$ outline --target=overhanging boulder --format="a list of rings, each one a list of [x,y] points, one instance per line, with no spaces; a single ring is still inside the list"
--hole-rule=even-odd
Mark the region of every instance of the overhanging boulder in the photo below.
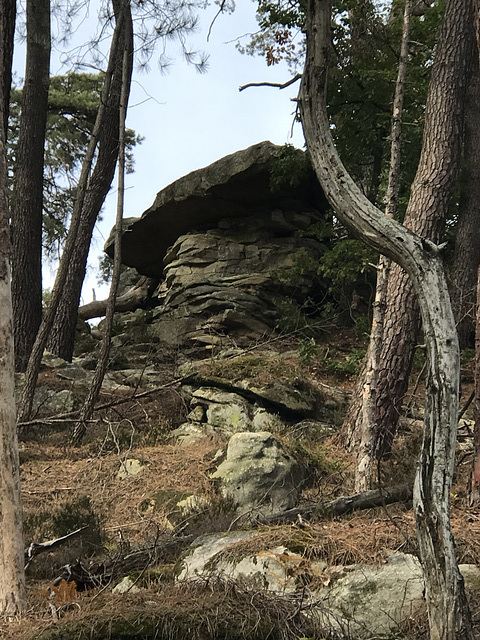
[[[265,141],[225,157],[204,168],[194,171],[169,185],[158,193],[152,206],[138,219],[129,219],[122,240],[122,263],[136,268],[139,273],[154,278],[161,278],[163,273],[163,259],[169,247],[181,236],[194,230],[201,231],[216,227],[219,221],[224,219],[255,218],[271,214],[274,210],[299,213],[324,209],[326,201],[313,172],[308,170],[296,186],[287,186],[271,190],[271,173],[274,163],[281,155],[284,148]],[[107,254],[113,256],[113,239],[111,235],[105,247]],[[277,225],[290,225],[292,232],[296,227],[283,218],[277,221]]]

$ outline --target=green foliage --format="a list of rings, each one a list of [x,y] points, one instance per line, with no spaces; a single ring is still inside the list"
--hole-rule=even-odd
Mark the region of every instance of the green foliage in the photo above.
[[[283,187],[296,187],[300,185],[309,171],[312,171],[310,160],[308,154],[296,148],[293,145],[285,144],[282,149],[279,156],[275,160],[271,169],[270,184],[272,192],[278,191]]]
[[[364,0],[335,0],[333,11],[333,51],[328,86],[328,107],[334,140],[347,169],[371,200],[382,206],[386,188],[390,155],[390,137],[393,98],[397,73],[403,18],[403,2],[395,1],[391,7]],[[401,219],[417,165],[421,147],[426,99],[433,55],[445,2],[439,2],[428,9],[423,18],[413,18],[409,65],[403,113],[403,146],[401,188],[399,196]],[[303,67],[304,43],[303,37],[304,11],[304,0],[259,0],[257,16],[261,31],[253,36],[248,44],[239,46],[240,51],[264,56],[268,65],[275,64],[282,60],[288,63],[294,73]]]
[[[259,0],[258,7],[258,17],[260,27],[264,29],[268,27],[281,25],[290,28],[297,27],[303,23],[304,19],[304,10],[305,2],[296,0],[279,0],[275,1],[267,0]]]
[[[357,240],[348,238],[340,241],[333,245],[332,249],[324,254],[319,261],[318,272],[330,281],[332,290],[346,285],[354,283],[365,270],[369,264],[377,262],[377,254],[371,249]]]
[[[275,269],[270,272],[270,276],[273,280],[294,286],[302,276],[316,273],[318,268],[318,263],[306,250],[300,249],[291,256],[291,266]]]
[[[279,308],[279,314],[280,316],[276,328],[281,331],[288,333],[290,333],[299,329],[303,329],[307,330],[309,325],[306,317],[301,307],[293,300],[288,298],[285,298],[280,301]]]
[[[365,356],[365,348],[354,348],[345,359],[331,359],[326,362],[326,366],[327,370],[340,376],[356,376],[359,372]]]
[[[32,540],[36,542],[64,536],[82,527],[87,527],[81,535],[81,544],[92,550],[101,545],[103,537],[101,519],[95,511],[89,497],[84,494],[73,500],[59,505],[53,509],[49,509],[26,516],[24,520],[24,533],[26,540]]]
[[[113,260],[108,254],[104,252],[99,259],[98,265],[97,280],[98,285],[109,283],[111,279],[113,271]]]
[[[317,345],[316,340],[312,337],[306,338],[300,341],[298,349],[299,353],[300,362],[303,364],[309,364],[312,360],[317,354]]]
[[[464,365],[474,358],[475,356],[475,349],[467,348],[468,349],[463,349],[461,352],[461,364]]]
[[[50,79],[49,97],[45,147],[44,188],[43,244],[46,257],[55,258],[66,234],[66,229],[74,204],[77,180],[93,128],[103,87],[104,74],[71,73],[63,76],[55,76]],[[21,111],[22,91],[14,88],[11,98],[8,144],[9,175],[12,182],[14,175]],[[127,148],[127,172],[133,172],[133,148],[143,140],[131,130],[127,130],[126,136]]]

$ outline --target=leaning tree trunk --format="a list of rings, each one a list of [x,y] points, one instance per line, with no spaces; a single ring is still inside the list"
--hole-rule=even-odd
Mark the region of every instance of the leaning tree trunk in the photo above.
[[[72,360],[80,299],[92,236],[95,224],[113,180],[119,149],[119,134],[120,104],[122,88],[122,62],[123,44],[128,37],[128,17],[122,20],[122,33],[121,42],[116,55],[111,87],[106,101],[103,120],[98,140],[98,154],[88,186],[81,214],[81,220],[75,244],[69,262],[68,273],[47,345],[50,351],[68,361]],[[123,2],[114,2],[117,17]],[[128,95],[130,88],[131,72],[126,89]]]
[[[54,322],[57,311],[65,292],[65,285],[72,258],[75,254],[78,235],[82,225],[83,219],[82,215],[88,189],[92,175],[92,166],[105,122],[106,105],[109,99],[116,69],[118,75],[118,55],[121,50],[124,30],[124,23],[122,13],[115,24],[110,50],[110,54],[100,103],[94,127],[83,162],[70,224],[63,252],[52,291],[49,304],[45,312],[28,362],[18,415],[19,422],[26,422],[30,417],[38,374],[44,350]]]
[[[475,330],[475,316],[477,271],[480,261],[480,77],[478,56],[474,56],[467,90],[465,120],[463,169],[460,181],[461,191],[459,206],[459,217],[456,235],[455,252],[451,283],[451,296],[460,344],[460,348],[472,347]]]
[[[458,340],[439,248],[434,243],[419,236],[387,217],[369,202],[358,188],[342,164],[333,144],[326,108],[325,92],[331,32],[331,3],[327,0],[306,0],[306,26],[307,40],[306,64],[300,94],[301,116],[306,140],[312,162],[323,189],[339,220],[370,245],[400,264],[408,273],[414,285],[420,304],[427,345],[429,368],[424,426],[424,437],[414,492],[414,504],[421,561],[425,576],[431,640],[473,640],[472,624],[462,578],[457,565],[449,517],[449,504],[454,462],[458,408],[459,362]]]
[[[430,80],[426,111],[422,151],[408,206],[404,224],[418,235],[438,243],[442,235],[450,201],[454,191],[461,150],[467,70],[472,59],[474,43],[473,16],[471,0],[451,0],[446,6]],[[391,270],[388,281],[382,352],[376,392],[376,420],[375,455],[378,459],[389,454],[402,410],[403,399],[407,389],[415,347],[420,327],[420,314],[413,285],[408,276],[400,266],[395,265]],[[356,406],[361,406],[361,399],[354,396],[352,409],[349,413],[349,421],[345,423],[344,430],[348,435],[358,427]]]
[[[92,418],[95,405],[100,394],[108,363],[115,310],[117,292],[120,280],[122,262],[121,261],[121,247],[123,228],[122,224],[124,208],[125,184],[125,128],[132,72],[133,54],[133,26],[129,3],[124,0],[125,26],[125,35],[123,51],[119,128],[118,181],[117,209],[115,226],[114,261],[112,277],[100,352],[92,383],[73,432],[73,441],[79,443],[86,432],[86,422]]]
[[[0,5],[0,391],[0,575],[0,616],[17,616],[25,610],[26,602],[24,570],[24,556],[22,522],[22,509],[19,474],[19,461],[16,425],[14,359],[13,314],[12,306],[10,282],[10,263],[11,250],[8,223],[9,218],[7,174],[6,138],[8,115],[16,8],[16,0],[4,0]]]
[[[50,64],[50,0],[26,0],[26,27],[27,31],[25,79],[22,97],[19,135],[15,166],[15,172],[11,216],[11,228],[13,248],[12,261],[12,291],[14,319],[16,370],[25,371],[42,317],[42,230],[44,146],[48,104]]]

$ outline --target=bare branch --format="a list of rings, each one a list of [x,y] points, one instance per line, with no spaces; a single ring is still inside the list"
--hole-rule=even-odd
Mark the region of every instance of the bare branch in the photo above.
[[[282,84],[280,83],[263,82],[255,83],[250,83],[240,86],[239,89],[240,92],[248,88],[252,87],[256,87],[267,86],[282,89],[286,88],[302,78],[302,74],[297,74],[288,81]]]

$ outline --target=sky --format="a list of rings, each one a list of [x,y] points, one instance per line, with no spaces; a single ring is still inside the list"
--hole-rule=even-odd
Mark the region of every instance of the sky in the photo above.
[[[165,74],[153,58],[148,73],[135,68],[126,125],[146,139],[134,149],[135,173],[126,176],[125,217],[140,216],[153,202],[158,191],[189,172],[205,166],[226,155],[264,140],[269,140],[277,144],[291,143],[298,147],[303,147],[303,135],[300,124],[294,122],[295,98],[298,91],[298,82],[284,90],[268,87],[252,88],[239,92],[239,86],[251,82],[285,82],[292,77],[285,64],[268,67],[264,59],[240,54],[235,46],[239,37],[258,30],[255,18],[256,1],[238,0],[234,14],[221,14],[212,26],[210,37],[207,42],[207,33],[218,8],[215,4],[199,14],[199,28],[189,39],[190,48],[204,52],[209,56],[207,73],[201,74],[185,62],[176,43],[169,45],[168,54],[173,63]],[[82,296],[82,303],[91,302],[94,288],[97,300],[108,296],[108,287],[98,285],[95,270],[104,243],[115,220],[116,188],[113,184],[102,214],[103,220],[97,227],[90,253],[89,266]],[[95,26],[95,6],[98,0],[91,0],[89,17],[83,20],[68,48],[73,50],[75,42],[88,41]],[[67,73],[72,63],[64,64],[65,56],[57,46],[52,55],[51,74]],[[23,47],[18,43],[14,66],[17,77],[23,75]],[[44,287],[51,287],[54,275],[51,268],[44,269]]]

